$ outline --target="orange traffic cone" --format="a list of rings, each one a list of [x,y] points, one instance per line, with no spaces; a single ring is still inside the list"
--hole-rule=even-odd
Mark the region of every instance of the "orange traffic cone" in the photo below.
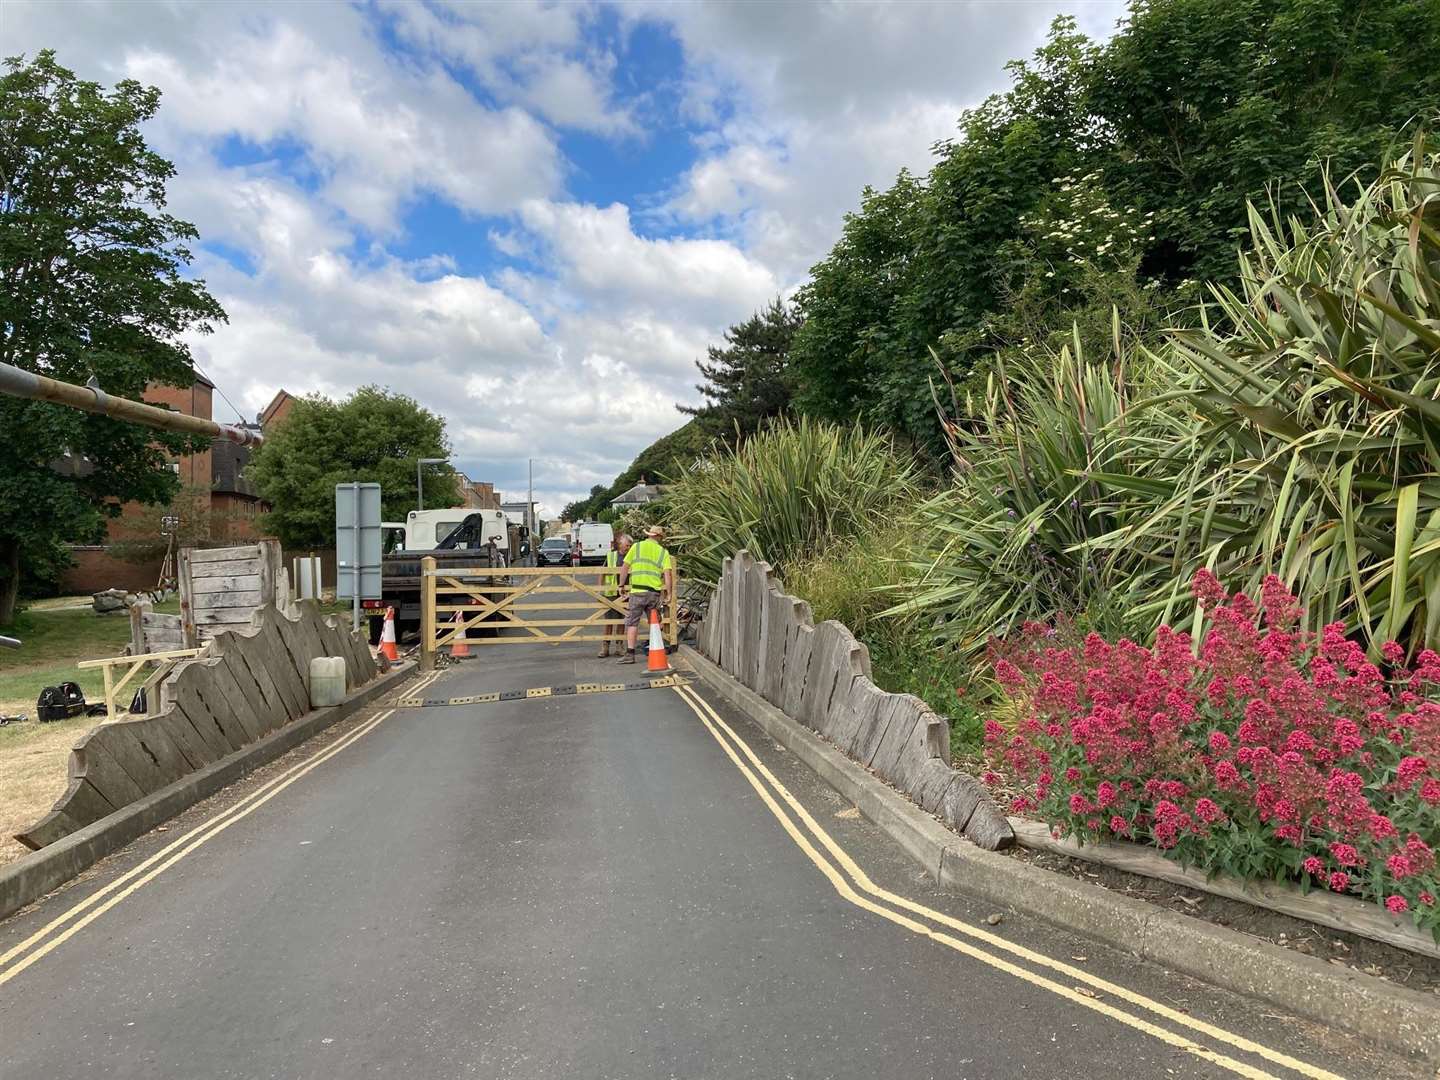
[[[450,653],[452,658],[467,658],[471,655],[467,641],[468,631],[461,612],[457,611],[454,616],[454,621],[460,628],[459,633],[453,640]]]
[[[398,654],[397,641],[394,617],[394,606],[387,608],[385,613],[379,649],[381,655],[393,662],[398,662]]]
[[[653,608],[650,612],[650,622],[647,667],[647,674],[654,673],[665,673],[671,671],[668,661],[668,655],[663,636],[659,615]]]

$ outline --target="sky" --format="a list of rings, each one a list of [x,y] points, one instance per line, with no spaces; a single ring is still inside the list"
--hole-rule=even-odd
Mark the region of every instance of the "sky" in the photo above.
[[[145,137],[176,164],[168,208],[200,229],[194,267],[229,314],[229,323],[190,341],[197,365],[235,406],[217,398],[215,419],[253,418],[278,390],[341,396],[369,382],[408,394],[446,418],[456,468],[522,499],[531,458],[537,499],[548,514],[616,477],[647,444],[685,422],[675,405],[697,403],[695,363],[729,326],[799,287],[834,242],[865,185],[888,186],[901,168],[927,171],[936,141],[955,137],[958,114],[1008,84],[1003,64],[1033,52],[1056,14],[1072,14],[1091,36],[1108,37],[1124,10],[1119,0],[991,0],[928,2],[459,3],[455,0],[271,3],[75,0],[6,0],[0,7],[0,55],[54,48],[62,65],[103,84],[130,77],[162,89],[162,106]]]

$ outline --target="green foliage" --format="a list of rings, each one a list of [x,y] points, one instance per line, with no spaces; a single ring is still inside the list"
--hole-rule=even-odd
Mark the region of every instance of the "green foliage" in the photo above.
[[[450,450],[443,420],[407,396],[368,385],[339,403],[315,395],[298,401],[286,418],[253,455],[248,470],[272,509],[265,522],[286,547],[328,547],[334,543],[335,485],[346,481],[378,482],[382,489],[382,516],[387,520],[402,520],[417,506],[416,461],[425,457],[448,457]],[[458,506],[460,495],[455,473],[446,466],[425,466],[424,493],[427,508]]]
[[[898,453],[890,437],[856,426],[842,427],[808,419],[774,422],[736,448],[719,448],[710,459],[682,469],[667,496],[669,508],[666,523],[683,560],[685,576],[707,581],[718,581],[724,558],[742,547],[785,572],[796,560],[813,556],[872,527],[874,519],[889,517],[913,502],[917,486],[914,465]]]
[[[139,129],[158,111],[159,91],[126,79],[109,92],[61,67],[47,49],[28,62],[18,56],[6,60],[0,83],[0,361],[68,382],[86,383],[93,376],[107,393],[139,399],[150,382],[189,387],[195,378],[184,334],[207,331],[226,315],[201,281],[182,274],[197,234],[192,226],[164,212],[166,188],[174,167],[147,147]],[[129,500],[160,504],[172,496],[178,483],[164,462],[205,443],[43,403],[0,397],[0,595],[0,623],[11,618],[23,562],[34,571],[63,559],[62,540],[94,541],[104,534],[103,519]],[[68,453],[86,467],[62,473],[51,466]]]
[[[765,309],[724,332],[725,347],[709,346],[708,361],[697,361],[696,366],[706,381],[697,387],[707,403],[699,408],[678,406],[681,412],[697,417],[699,429],[708,437],[726,439],[749,437],[766,420],[788,413],[793,390],[789,370],[789,350],[802,320],[797,311],[777,298]]]
[[[1142,478],[1111,477],[1097,467],[1095,479],[1132,501],[1142,495],[1145,511],[1093,541],[1093,549],[1142,558],[1184,576],[1197,564],[1211,565],[1232,585],[1254,589],[1268,573],[1277,573],[1305,600],[1312,627],[1342,619],[1363,630],[1374,645],[1393,638],[1417,648],[1440,643],[1440,405],[1440,180],[1440,150],[1417,138],[1415,150],[1347,200],[1331,188],[1310,221],[1280,224],[1251,211],[1252,249],[1241,259],[1240,291],[1217,285],[1211,327],[1179,333],[1161,356],[1161,381],[1174,388],[1146,404],[1150,414],[1193,415],[1200,422],[1170,426],[1176,441]]]
[[[1411,118],[1431,112],[1440,98],[1440,73],[1429,60],[1440,47],[1440,23],[1433,0],[1402,0],[1377,6],[1354,0],[1137,0],[1117,34],[1101,46],[1085,41],[1069,18],[1057,19],[1047,42],[1030,61],[1011,65],[1013,86],[960,118],[961,139],[937,145],[937,162],[924,178],[903,173],[887,192],[868,191],[798,299],[805,320],[791,352],[797,406],[813,416],[884,424],[924,448],[944,453],[929,390],[933,348],[950,379],[962,384],[995,353],[1030,337],[1012,315],[1018,303],[1041,338],[1081,328],[1082,343],[1093,352],[1113,305],[1131,319],[1131,288],[1159,290],[1158,312],[1174,308],[1172,292],[1229,272],[1236,243],[1247,233],[1247,203],[1273,190],[1283,217],[1324,196],[1318,164],[1329,160],[1336,176],[1377,164]],[[1086,229],[1110,223],[1137,226],[1127,240],[1114,233],[1110,248]],[[1076,214],[1089,198],[1117,216]],[[1069,219],[1083,228],[1069,234],[1044,223]]]
[[[1135,396],[1170,388],[1159,365],[1116,325],[1111,351],[1097,360],[1087,357],[1077,339],[1054,354],[1040,346],[996,364],[980,402],[952,403],[957,415],[945,424],[955,468],[952,483],[918,507],[919,541],[911,566],[914,588],[894,609],[896,614],[922,614],[937,621],[939,634],[971,659],[979,656],[992,636],[1005,636],[1026,620],[1087,611],[1104,626],[1111,610],[1127,610],[1116,598],[1145,592],[1156,584],[1156,567],[1122,545],[1101,553],[1089,544],[1130,520],[1131,508],[1086,476],[1099,473],[1114,477],[1142,474],[1169,448],[1171,418],[1161,413],[1134,412]]]

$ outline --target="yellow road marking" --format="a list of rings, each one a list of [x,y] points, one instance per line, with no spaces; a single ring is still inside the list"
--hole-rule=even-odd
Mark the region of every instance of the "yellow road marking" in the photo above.
[[[0,986],[4,984],[163,871],[235,822],[246,816],[283,789],[358,740],[394,713],[393,707],[367,721],[303,762],[297,764],[209,819],[82,900],[0,956]],[[63,933],[10,967],[5,966],[83,912],[92,908],[142,874],[142,878]],[[440,678],[440,672],[422,678],[420,686],[427,686]],[[148,868],[164,862],[148,874]]]
[[[526,697],[531,699],[536,698],[542,698],[551,696],[551,687],[537,687],[526,690]]]
[[[1316,1080],[1342,1080],[1337,1075],[1188,1016],[1137,993],[1013,943],[876,886],[759,759],[750,748],[698,693],[688,687],[676,689],[761,797],[792,838],[844,898],[895,923],[1085,1007],[1089,1008],[1246,1077],[1261,1078],[1270,1075],[1112,1006],[879,905],[856,893],[830,862],[816,850],[714,726],[719,725],[847,871],[859,887],[902,908],[1058,972],[1169,1019]]]

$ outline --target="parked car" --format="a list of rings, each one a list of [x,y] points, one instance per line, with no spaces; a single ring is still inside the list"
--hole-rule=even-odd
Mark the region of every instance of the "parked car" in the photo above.
[[[571,556],[571,547],[570,542],[565,536],[549,537],[542,542],[538,552],[540,563],[544,565],[569,565]]]

